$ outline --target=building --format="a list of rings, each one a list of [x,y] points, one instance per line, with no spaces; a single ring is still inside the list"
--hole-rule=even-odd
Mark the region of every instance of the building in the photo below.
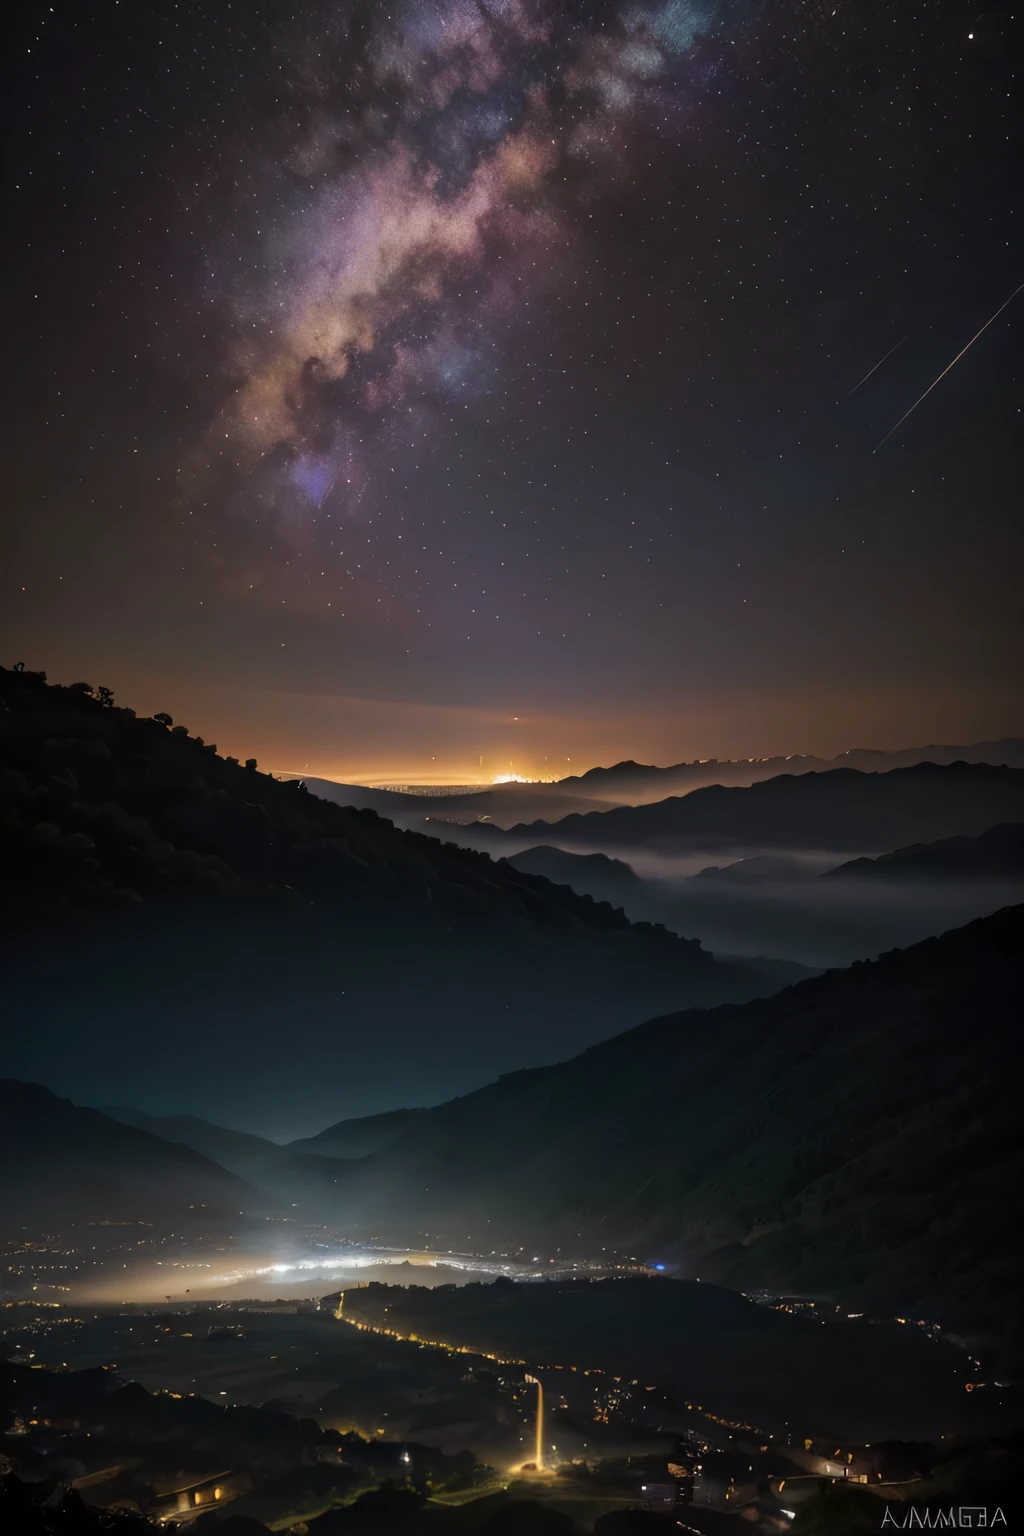
[[[190,1512],[199,1509],[211,1508],[227,1502],[252,1488],[252,1480],[247,1472],[225,1471],[216,1475],[157,1490],[157,1495],[152,1511],[159,1518],[165,1518]]]

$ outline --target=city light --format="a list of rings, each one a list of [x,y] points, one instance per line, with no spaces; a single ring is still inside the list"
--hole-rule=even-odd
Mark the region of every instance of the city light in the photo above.
[[[492,783],[496,785],[513,783],[526,784],[551,783],[556,782],[553,778],[533,778],[513,773],[508,773],[493,777]]]

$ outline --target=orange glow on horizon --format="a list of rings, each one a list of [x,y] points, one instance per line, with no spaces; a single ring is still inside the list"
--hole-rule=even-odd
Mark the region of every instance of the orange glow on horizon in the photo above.
[[[83,672],[113,688],[117,700],[146,715],[164,710],[226,755],[257,759],[261,770],[374,787],[387,785],[488,787],[498,782],[553,782],[628,759],[661,766],[712,758],[720,760],[804,754],[828,758],[855,747],[889,750],[939,742],[966,744],[1019,734],[1019,717],[997,685],[967,690],[921,689],[909,697],[898,681],[858,693],[810,687],[798,692],[723,696],[710,688],[688,700],[608,699],[606,707],[528,709],[518,700],[510,707],[424,703],[201,681],[142,672],[120,657],[108,664],[73,653],[44,658],[52,681],[70,681]]]

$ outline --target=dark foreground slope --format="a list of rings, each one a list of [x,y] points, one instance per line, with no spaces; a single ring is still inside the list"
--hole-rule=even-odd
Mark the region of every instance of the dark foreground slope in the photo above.
[[[39,1085],[0,1078],[0,1164],[6,1172],[0,1182],[0,1231],[6,1237],[24,1223],[35,1233],[66,1223],[148,1221],[170,1218],[187,1219],[190,1207],[205,1206],[210,1216],[230,1215],[266,1207],[267,1202],[252,1186],[191,1149],[118,1122],[96,1110],[80,1108]]]
[[[977,835],[998,821],[1024,821],[1024,769],[964,762],[942,765],[926,763],[881,773],[867,773],[845,768],[822,773],[785,774],[748,787],[711,786],[659,802],[513,826],[506,834],[491,830],[489,845],[499,852],[503,843],[582,843],[592,848],[652,847],[664,851],[733,846],[878,852],[885,849],[957,835]]]
[[[546,938],[625,936],[710,966],[696,944],[682,945],[672,936],[635,929],[614,912],[470,851],[397,829],[371,811],[339,807],[309,795],[301,781],[282,782],[216,753],[216,748],[164,718],[138,719],[131,710],[104,706],[81,686],[48,686],[41,674],[0,670],[0,791],[3,809],[0,902],[4,919],[20,927],[99,906],[118,911],[146,906],[191,912],[200,900],[250,916],[327,911],[362,918],[383,913],[394,923],[426,921],[439,933],[462,921],[519,929]]]
[[[215,1119],[226,1082],[237,1099],[251,1090],[251,1124],[281,1130],[450,1094],[522,1061],[575,1050],[662,1007],[755,995],[774,989],[776,978],[718,963],[699,946],[652,925],[632,925],[618,911],[473,852],[396,828],[373,813],[340,807],[217,754],[215,748],[162,718],[144,719],[92,697],[85,686],[55,687],[36,674],[0,669],[0,896],[8,1008],[19,1021],[14,1071],[52,1081],[53,1051],[40,1030],[57,1016],[78,1020],[56,1057],[62,1085],[98,1102],[137,1102],[139,1019],[161,1047],[161,1099]],[[301,1045],[281,1071],[284,1034],[301,1021]]]
[[[983,1328],[1009,1341],[1019,1324],[1022,1273],[1019,1220],[1024,1157],[1018,1134],[1022,1081],[1016,1061],[1021,1014],[1024,908],[1016,907],[868,964],[828,973],[760,1002],[658,1018],[557,1067],[515,1074],[421,1116],[411,1133],[383,1153],[351,1165],[341,1208],[382,1228],[446,1235],[461,1245],[542,1243],[585,1254],[606,1247],[681,1264],[683,1272],[750,1288],[771,1286],[832,1292],[859,1307],[904,1310],[964,1328]]]

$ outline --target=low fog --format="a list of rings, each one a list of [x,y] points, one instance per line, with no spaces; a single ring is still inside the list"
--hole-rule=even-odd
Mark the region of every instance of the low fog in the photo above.
[[[541,1268],[519,1259],[421,1249],[366,1247],[321,1235],[297,1237],[290,1241],[252,1239],[250,1220],[239,1218],[240,1236],[225,1238],[215,1252],[205,1243],[183,1239],[176,1258],[159,1261],[139,1257],[123,1263],[120,1251],[97,1256],[94,1273],[73,1286],[75,1302],[82,1305],[156,1304],[163,1303],[200,1305],[215,1302],[264,1301],[294,1302],[318,1298],[335,1289],[376,1283],[425,1287],[490,1282],[501,1276],[518,1279],[561,1278],[574,1272],[572,1264]]]
[[[672,879],[645,883],[622,903],[630,918],[659,921],[689,937],[697,937],[713,952],[749,956],[766,955],[815,967],[842,966],[920,941],[1022,900],[1024,885],[1010,882],[948,883],[825,881],[814,879],[804,882],[770,882],[749,886],[724,881]]]
[[[700,847],[683,854],[661,855],[648,848],[604,848],[574,843],[563,846],[573,856],[603,853],[628,867],[638,879],[594,878],[590,872],[572,875],[572,888],[623,909],[632,920],[659,922],[685,937],[700,939],[705,948],[719,955],[766,956],[817,968],[841,966],[915,943],[1024,900],[1024,880],[821,879],[820,875],[864,854],[862,850],[815,850],[758,846]],[[778,863],[782,878],[764,878],[754,865],[748,879],[701,874],[710,867],[726,868],[746,859]],[[536,844],[501,842],[500,853],[491,845],[491,857],[515,857]],[[464,829],[452,827],[452,838],[483,849],[486,841]],[[888,852],[879,847],[871,857]]]

